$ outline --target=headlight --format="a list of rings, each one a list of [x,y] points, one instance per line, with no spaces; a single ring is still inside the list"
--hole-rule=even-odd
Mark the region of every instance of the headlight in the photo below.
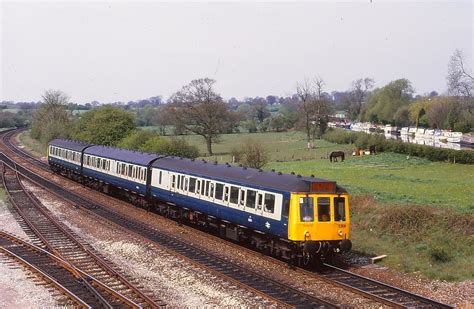
[[[310,238],[310,232],[309,231],[305,231],[305,235],[304,233],[305,239]]]
[[[343,236],[343,232],[344,231],[340,230],[338,231],[338,235],[342,237]]]

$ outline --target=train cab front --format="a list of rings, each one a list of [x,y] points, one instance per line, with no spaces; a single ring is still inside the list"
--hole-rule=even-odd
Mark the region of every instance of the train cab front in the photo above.
[[[337,189],[334,182],[334,190],[330,193],[321,192],[293,193],[291,197],[290,211],[288,231],[289,240],[297,244],[300,249],[301,254],[306,258],[324,259],[338,253],[350,251],[352,246],[350,239],[349,241],[350,233],[349,204],[347,192]]]

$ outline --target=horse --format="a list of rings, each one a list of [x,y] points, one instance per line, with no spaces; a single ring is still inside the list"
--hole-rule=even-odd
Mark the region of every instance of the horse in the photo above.
[[[371,155],[374,154],[376,154],[376,147],[375,145],[371,145],[370,147],[369,145],[369,151]]]
[[[336,161],[337,163],[337,158],[340,157],[342,162],[344,161],[345,157],[345,153],[342,151],[333,151],[335,152],[331,152],[330,157],[329,155],[330,162],[333,162],[333,158],[335,163]]]

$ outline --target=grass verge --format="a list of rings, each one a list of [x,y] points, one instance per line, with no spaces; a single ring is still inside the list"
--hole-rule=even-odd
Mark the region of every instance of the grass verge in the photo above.
[[[46,156],[47,152],[46,149],[47,149],[46,145],[43,144],[37,140],[33,139],[30,135],[30,131],[24,131],[19,134],[17,138],[21,144],[25,146],[28,150],[30,152],[34,155],[37,156]]]
[[[357,196],[352,198],[351,204],[353,249],[364,253],[380,255],[387,254],[387,258],[379,263],[409,273],[419,274],[431,278],[452,281],[468,280],[474,278],[474,214],[456,211],[457,210],[429,206],[411,205],[383,205],[376,202],[372,197],[362,196]]]

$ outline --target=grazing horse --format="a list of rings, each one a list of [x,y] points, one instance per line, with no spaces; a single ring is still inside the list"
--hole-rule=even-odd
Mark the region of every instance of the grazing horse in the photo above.
[[[376,154],[376,147],[375,145],[371,145],[370,147],[369,145],[369,150],[370,154]]]
[[[333,158],[335,163],[336,161],[337,163],[337,158],[340,157],[342,162],[344,161],[345,157],[345,153],[342,151],[333,151],[335,152],[331,152],[330,157],[329,155],[330,162],[333,162]]]

